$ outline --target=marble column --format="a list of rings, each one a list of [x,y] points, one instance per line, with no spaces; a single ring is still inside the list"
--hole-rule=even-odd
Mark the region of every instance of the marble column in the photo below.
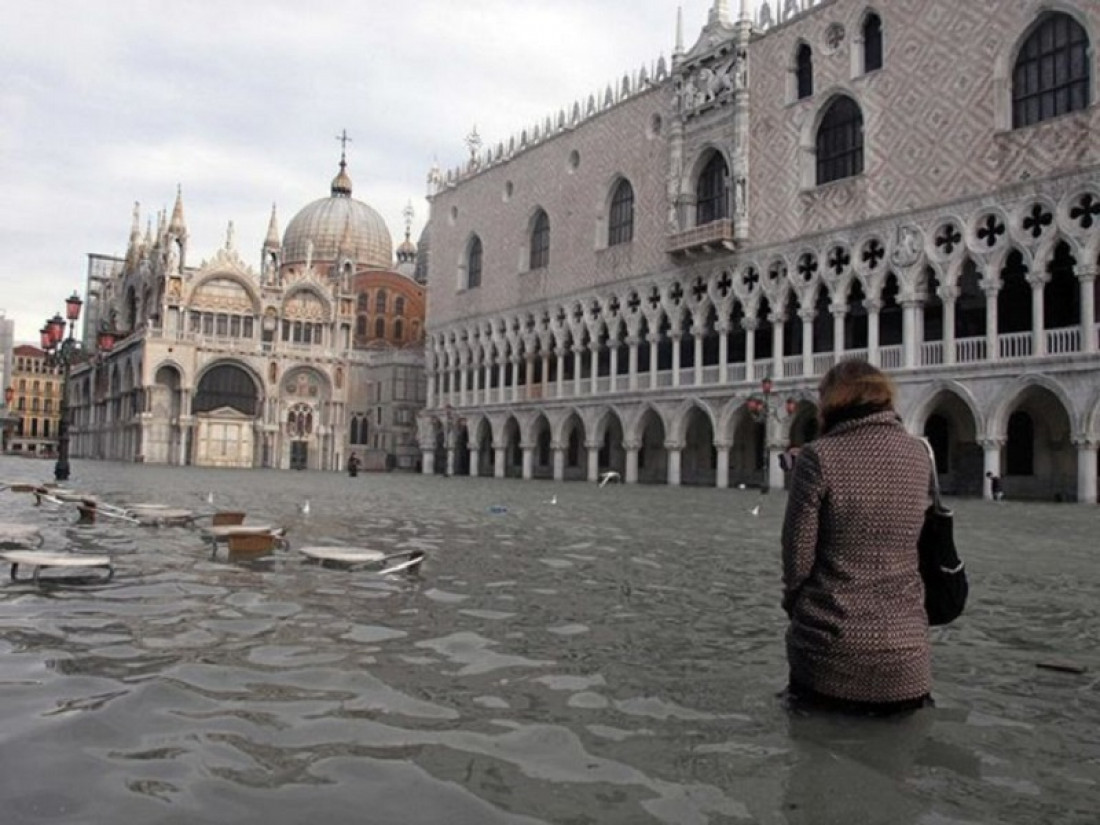
[[[729,368],[728,337],[730,329],[728,322],[722,321],[717,324],[716,328],[719,338],[719,374],[718,381],[720,385],[726,385],[729,381]]]
[[[772,336],[772,363],[770,374],[775,379],[784,377],[784,332],[786,316],[781,314],[775,314],[770,317]]]
[[[753,382],[756,378],[755,371],[755,331],[759,322],[756,318],[744,318],[743,323],[745,338],[745,354],[746,364],[745,379],[749,382]]]
[[[670,336],[672,347],[672,387],[681,387],[681,378],[680,374],[681,368],[681,345],[682,333],[678,330],[671,330]]]
[[[630,336],[626,339],[629,347],[628,364],[628,387],[631,392],[637,390],[638,384],[638,356],[639,338],[635,336]]]
[[[799,311],[799,316],[802,322],[802,364],[803,376],[812,376],[814,359],[813,344],[813,324],[816,313],[813,307]]]
[[[590,344],[589,351],[590,379],[590,395],[594,396],[598,394],[598,358],[600,347],[599,341],[592,340]]]
[[[942,319],[943,335],[942,339],[943,351],[943,364],[952,366],[957,360],[955,307],[958,294],[957,289],[949,288],[940,288],[940,294],[942,305]]]
[[[433,370],[427,371],[427,378],[426,409],[435,409],[437,373]]]
[[[619,346],[617,341],[612,340],[610,346],[610,355],[609,392],[614,394],[617,390],[618,369],[619,353]]]
[[[919,355],[922,342],[918,333],[918,313],[923,305],[921,301],[915,299],[902,301],[903,319],[903,365],[908,368],[913,368],[919,365]]]
[[[1079,271],[1081,318],[1081,348],[1084,353],[1096,353],[1098,348],[1096,322],[1094,285],[1098,272],[1098,267],[1081,267]]]
[[[649,367],[649,389],[656,389],[658,385],[658,347],[657,334],[652,332],[649,335],[650,356]]]
[[[833,346],[834,364],[840,361],[845,351],[845,321],[847,313],[847,307],[844,305],[837,306],[832,304],[829,309],[833,317]]]
[[[428,476],[434,475],[435,470],[434,464],[435,462],[435,456],[434,445],[427,445],[421,444],[422,458],[422,474]],[[279,466],[277,457],[273,457],[273,466]]]
[[[639,443],[630,441],[624,441],[623,446],[625,454],[625,474],[624,483],[631,484],[636,484],[638,481],[638,471]]]
[[[529,444],[521,444],[522,458],[522,476],[523,480],[531,480],[533,477],[533,446]]]
[[[879,299],[866,299],[864,305],[868,314],[868,362],[877,366],[881,363],[880,346],[880,318],[882,303]]]
[[[694,377],[693,383],[695,387],[701,387],[703,383],[704,369],[703,359],[704,329],[696,324],[692,329],[694,340],[693,367]]]
[[[494,477],[498,479],[505,479],[505,458],[506,448],[504,445],[494,444]]]
[[[551,446],[553,465],[553,476],[554,480],[559,482],[564,480],[565,459],[565,450],[564,445],[560,442],[552,442]]]
[[[1038,357],[1046,354],[1046,345],[1044,307],[1044,280],[1040,277],[1028,277],[1029,282],[1032,288],[1032,318],[1031,322],[1032,340],[1032,355]]]
[[[563,347],[558,347],[555,349],[556,365],[556,398],[560,399],[564,398],[564,374],[565,372],[564,367],[567,356],[567,350]]]
[[[574,364],[574,379],[573,396],[579,398],[582,394],[582,368],[584,347],[580,345],[573,346]]]
[[[1093,439],[1075,439],[1073,443],[1077,449],[1077,503],[1092,505],[1097,504],[1098,490],[1098,441]]]
[[[598,482],[599,478],[599,442],[586,441],[585,446],[587,450],[587,480],[590,482]]]
[[[511,359],[512,371],[510,389],[510,397],[512,403],[516,403],[519,399],[519,368],[521,361],[521,356],[515,354]]]
[[[998,304],[999,284],[995,284],[985,288],[986,302],[986,361],[1000,361],[998,319]]]
[[[471,477],[477,477],[479,473],[478,462],[479,464],[479,452],[476,445],[472,445],[468,447],[468,475]]]
[[[667,454],[667,482],[668,486],[679,486],[681,483],[681,471],[682,449],[683,445],[677,442],[666,442],[665,447]]]
[[[716,471],[716,487],[719,489],[727,489],[729,486],[729,460],[730,456],[729,452],[732,445],[728,442],[722,441],[715,441],[715,446],[717,462]]]

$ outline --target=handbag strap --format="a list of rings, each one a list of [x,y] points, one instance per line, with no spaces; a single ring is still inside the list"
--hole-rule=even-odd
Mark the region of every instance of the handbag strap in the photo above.
[[[934,451],[932,446],[927,438],[920,439],[925,446],[930,459],[931,469],[931,487],[933,498],[933,503],[937,511],[945,511],[942,502],[938,477],[938,473]]]

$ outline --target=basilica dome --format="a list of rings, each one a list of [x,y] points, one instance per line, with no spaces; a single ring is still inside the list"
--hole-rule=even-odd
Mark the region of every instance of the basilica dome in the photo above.
[[[345,257],[353,258],[357,265],[380,269],[390,269],[393,265],[392,238],[381,215],[368,205],[351,197],[352,184],[346,170],[346,162],[342,157],[339,172],[332,182],[330,197],[317,200],[304,207],[288,223],[282,243],[283,265],[304,264],[308,259],[314,262],[334,262]]]

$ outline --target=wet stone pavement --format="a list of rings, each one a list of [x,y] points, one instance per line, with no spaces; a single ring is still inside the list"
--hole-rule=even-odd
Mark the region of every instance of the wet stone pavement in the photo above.
[[[790,715],[777,696],[785,682],[778,540],[785,495],[752,491],[433,478],[399,475],[219,471],[77,461],[69,485],[116,503],[155,501],[196,510],[233,509],[288,527],[291,549],[250,563],[214,558],[195,528],[76,523],[76,510],[34,506],[32,495],[0,492],[0,521],[38,525],[50,550],[111,554],[118,572],[109,584],[79,587],[0,583],[0,822],[23,823],[297,823],[316,820],[381,824],[610,823],[837,823],[1027,823],[1097,823],[1100,804],[1100,508],[1069,505],[955,500],[958,540],[973,581],[972,605],[957,625],[933,631],[936,708],[887,722]],[[293,547],[327,543],[428,551],[420,576],[387,578],[308,564]],[[0,476],[4,480],[48,480],[53,463],[4,457]],[[1073,663],[1083,674],[1040,668],[1050,661]]]

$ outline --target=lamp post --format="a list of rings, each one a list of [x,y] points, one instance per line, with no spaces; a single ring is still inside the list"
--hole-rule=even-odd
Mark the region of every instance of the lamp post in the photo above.
[[[446,455],[445,475],[449,477],[454,475],[455,453],[454,435],[459,427],[465,426],[465,418],[456,415],[453,406],[448,403],[444,409],[444,440]]]
[[[65,302],[67,315],[63,319],[59,313],[47,320],[41,331],[41,344],[46,356],[46,364],[51,367],[60,367],[62,371],[62,381],[58,433],[58,456],[54,471],[55,480],[60,482],[68,480],[70,476],[69,454],[68,409],[68,385],[72,363],[78,355],[80,350],[79,342],[74,335],[75,325],[79,318],[83,302],[75,291]],[[66,320],[68,324],[68,333],[66,336]]]
[[[8,449],[8,444],[11,430],[13,429],[18,418],[13,415],[11,409],[15,394],[14,388],[9,385],[4,389],[4,398],[5,404],[2,416],[0,416],[0,422],[2,442],[0,445],[0,452],[6,453]]]

